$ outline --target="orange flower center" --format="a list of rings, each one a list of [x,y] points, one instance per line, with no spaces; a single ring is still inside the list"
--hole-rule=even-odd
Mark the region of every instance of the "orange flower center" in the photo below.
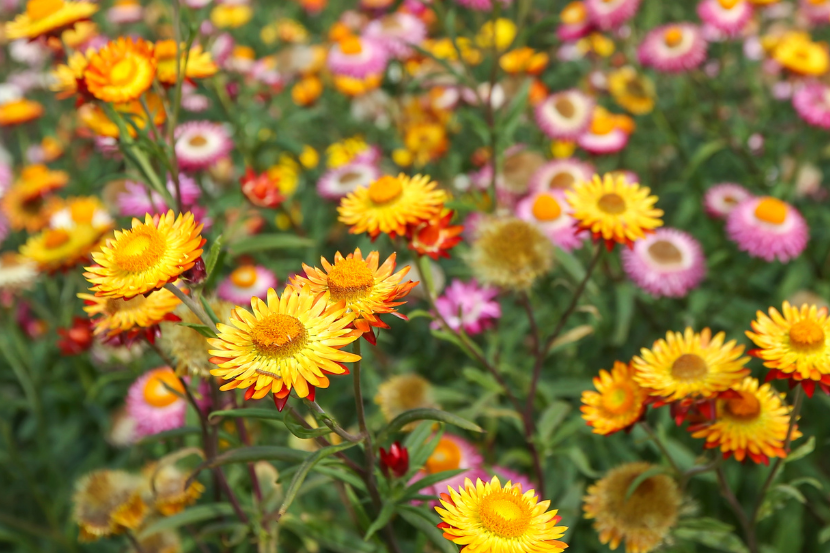
[[[398,178],[387,176],[383,176],[373,182],[369,187],[368,193],[370,200],[376,204],[381,205],[387,204],[399,198],[404,190]]]
[[[565,118],[569,118],[573,117],[576,112],[576,109],[572,102],[569,98],[559,98],[554,102],[554,107],[559,114]]]
[[[598,206],[600,210],[607,214],[616,215],[623,213],[626,209],[626,202],[618,193],[605,193],[598,201]]]
[[[91,223],[95,212],[96,206],[94,202],[81,200],[74,202],[70,205],[70,213],[73,221],[80,224],[87,224]]]
[[[591,133],[599,135],[607,135],[615,129],[615,122],[614,118],[600,115],[595,115],[592,120],[591,125]]]
[[[356,55],[362,53],[362,46],[359,38],[355,36],[351,35],[340,40],[339,44],[341,52],[348,55]]]
[[[664,36],[664,42],[668,47],[673,48],[677,46],[682,42],[683,38],[683,31],[678,27],[672,27],[665,31]]]
[[[70,237],[66,231],[62,229],[47,230],[44,239],[44,246],[48,249],[52,249],[57,248],[67,243]]]
[[[770,197],[763,197],[754,210],[755,216],[760,220],[771,224],[778,225],[782,224],[785,220],[787,215],[787,204],[780,200]]]
[[[254,285],[257,280],[257,273],[256,268],[252,265],[244,265],[234,270],[231,274],[230,279],[234,286],[241,288],[248,288]]]
[[[675,245],[668,241],[664,240],[657,240],[648,247],[648,252],[651,258],[658,263],[666,265],[680,263],[683,259],[682,253]]]
[[[143,394],[145,402],[154,407],[162,408],[170,405],[181,399],[185,392],[184,387],[171,369],[161,369],[153,372],[152,376],[146,380],[143,390]]]
[[[304,325],[295,317],[283,314],[271,314],[257,322],[250,331],[252,342],[257,352],[264,356],[281,358],[291,356],[303,348],[307,341],[307,331]]]
[[[674,378],[685,381],[698,379],[704,376],[708,373],[708,367],[704,359],[696,354],[687,354],[680,355],[673,363],[671,369],[671,373]]]
[[[348,258],[336,262],[327,276],[327,285],[330,293],[331,301],[336,302],[343,301],[353,301],[364,297],[373,287],[375,283],[373,274],[366,262],[355,258]]]
[[[207,144],[208,140],[204,136],[200,135],[195,135],[189,139],[188,144],[194,147],[201,147]]]
[[[587,10],[582,2],[576,1],[578,2],[572,2],[563,9],[560,15],[562,23],[569,25],[578,24],[584,22],[587,18]]]
[[[729,10],[730,10],[736,6],[741,0],[718,0],[718,2],[722,8]],[[821,0],[819,1],[823,1],[825,0]]]
[[[561,172],[556,174],[550,179],[549,184],[550,188],[556,188],[563,189],[570,188],[574,183],[576,179],[569,173],[565,172]]]
[[[724,408],[734,418],[745,420],[757,418],[761,411],[761,406],[760,402],[755,395],[747,392],[739,391],[740,397],[726,400]]]
[[[110,80],[112,84],[118,86],[128,84],[133,78],[137,69],[135,60],[131,57],[127,57],[120,60],[114,65],[110,71]]]
[[[792,325],[789,332],[790,343],[798,349],[803,350],[812,350],[820,348],[825,343],[825,334],[823,329],[816,322],[809,320],[802,320]]]
[[[634,401],[634,395],[630,387],[621,383],[602,394],[602,407],[611,414],[618,415],[624,414],[630,411]]]
[[[148,270],[157,264],[166,251],[166,241],[159,231],[154,227],[144,225],[125,232],[121,240],[115,242],[113,249],[115,265],[119,268],[130,273],[138,273]]]
[[[30,0],[27,4],[26,12],[30,20],[35,21],[43,19],[59,11],[64,5],[64,0]]]
[[[533,217],[540,221],[552,221],[558,218],[562,212],[559,202],[552,195],[546,194],[542,194],[537,197],[532,206]]]
[[[479,508],[479,515],[485,528],[491,532],[503,538],[517,538],[523,536],[530,524],[532,517],[531,509],[523,502],[520,495],[504,490],[492,492],[482,499]]]
[[[444,437],[440,441],[436,448],[426,462],[425,467],[426,471],[431,474],[459,468],[462,456],[461,449],[455,442],[448,438]]]

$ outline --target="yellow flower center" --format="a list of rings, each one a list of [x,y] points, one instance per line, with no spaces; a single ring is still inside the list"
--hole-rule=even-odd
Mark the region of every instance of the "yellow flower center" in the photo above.
[[[537,197],[532,206],[532,211],[534,218],[540,221],[552,221],[556,219],[561,215],[562,211],[558,201],[552,195],[546,194],[542,194]]]
[[[549,181],[549,186],[552,188],[564,189],[569,188],[573,185],[576,179],[569,173],[565,172],[561,172],[554,175]]]
[[[428,459],[425,464],[425,468],[428,473],[433,474],[444,471],[458,469],[462,458],[461,450],[455,442],[447,438],[442,438],[436,448]]]
[[[370,200],[376,204],[381,205],[387,204],[397,199],[401,196],[403,189],[399,179],[389,176],[383,176],[373,182],[369,187],[368,193]]]
[[[252,265],[244,265],[231,272],[230,279],[234,286],[241,288],[248,288],[254,285],[257,280],[257,275],[256,268]]]
[[[341,52],[348,55],[356,55],[362,53],[362,46],[359,38],[355,36],[348,36],[340,41],[339,44]]]
[[[43,19],[59,11],[64,5],[64,0],[30,0],[27,4],[26,12],[30,20],[35,21]]]
[[[614,118],[601,115],[595,115],[592,120],[591,125],[591,133],[599,135],[607,135],[615,129],[615,122]]]
[[[672,27],[665,31],[664,36],[664,42],[668,47],[673,48],[677,46],[682,42],[683,38],[683,31],[678,27]]]
[[[673,363],[671,369],[671,373],[674,378],[685,381],[697,379],[705,376],[708,372],[708,366],[703,358],[696,354],[687,354],[680,355]]]
[[[504,538],[516,538],[522,536],[530,524],[532,516],[529,507],[525,505],[520,496],[510,491],[502,490],[491,493],[483,498],[479,507],[479,515],[484,526],[487,530]]]
[[[352,301],[363,297],[374,287],[374,275],[365,261],[354,258],[348,258],[337,262],[327,276],[327,284],[332,302],[344,301]]]
[[[189,139],[188,144],[194,147],[201,147],[207,144],[208,140],[204,136],[200,135],[195,135]]]
[[[618,193],[605,193],[598,201],[598,208],[605,213],[611,215],[617,215],[626,211],[626,202]]]
[[[91,223],[96,209],[95,203],[91,201],[85,201],[84,200],[73,202],[70,206],[70,214],[73,221],[80,224],[87,224]]]
[[[726,400],[724,408],[732,417],[743,420],[754,419],[760,414],[761,408],[760,402],[754,394],[739,391],[740,397]]]
[[[680,263],[683,258],[682,253],[675,245],[668,241],[664,240],[658,240],[651,244],[647,250],[651,258],[658,263],[666,265]]]
[[[127,57],[120,60],[114,65],[110,71],[110,80],[113,85],[123,85],[129,83],[133,78],[137,69],[135,60],[131,57]]]
[[[780,200],[770,197],[763,197],[757,206],[754,213],[756,218],[770,224],[780,225],[785,221],[787,214],[787,204]]]
[[[634,400],[634,395],[630,387],[622,383],[620,383],[610,390],[605,392],[602,396],[602,405],[605,410],[612,414],[617,415],[624,414],[630,411],[632,405]]]
[[[741,0],[718,0],[718,2],[722,8],[729,10],[730,10],[736,6]],[[823,1],[825,0],[820,0]]]
[[[48,230],[45,235],[44,240],[44,246],[48,249],[55,249],[67,243],[70,237],[66,231],[62,229],[55,229],[53,230]]]
[[[181,398],[185,391],[181,383],[175,375],[172,370],[159,370],[154,372],[152,376],[148,378],[144,386],[143,391],[144,400],[151,406],[161,408],[166,407],[174,403]],[[182,395],[177,395],[174,391],[177,392]]]
[[[560,15],[562,23],[569,25],[578,24],[584,22],[587,18],[587,10],[582,2],[576,1],[578,2],[572,2],[563,9]]]
[[[307,331],[304,325],[295,317],[283,314],[271,314],[263,319],[259,320],[250,331],[252,342],[258,353],[265,356],[281,358],[291,356],[303,348],[307,341]]]
[[[576,112],[576,108],[575,107],[570,99],[565,97],[566,98],[560,98],[555,101],[554,107],[559,114],[565,118],[569,118],[573,117]]]
[[[117,267],[127,272],[134,273],[139,273],[149,269],[157,264],[166,251],[166,241],[156,228],[147,225],[134,228],[124,233],[122,239],[116,242],[113,247],[114,260]]]
[[[819,348],[825,343],[825,334],[823,329],[816,322],[809,320],[802,320],[792,325],[789,332],[790,343],[798,349],[803,350],[814,350]]]

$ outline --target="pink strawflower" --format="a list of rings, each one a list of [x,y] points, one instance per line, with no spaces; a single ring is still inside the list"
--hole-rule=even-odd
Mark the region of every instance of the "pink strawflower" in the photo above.
[[[175,133],[175,148],[179,166],[185,170],[200,170],[207,169],[219,159],[228,155],[233,148],[233,143],[227,129],[224,125],[208,121],[194,121],[185,123],[177,127]]]
[[[539,103],[535,109],[535,120],[540,129],[549,137],[553,139],[575,139],[591,125],[595,103],[594,99],[577,89],[570,89],[552,94],[545,100]]]
[[[138,438],[143,437],[184,426],[187,407],[187,402],[183,395],[178,395],[171,390],[180,390],[181,386],[173,370],[168,367],[161,367],[149,371],[140,377],[130,386],[126,400],[127,415],[136,421],[135,433]]]
[[[395,12],[372,21],[367,25],[364,31],[364,36],[375,41],[385,48],[391,57],[402,59],[410,57],[413,52],[409,45],[418,45],[427,37],[427,29],[425,23],[417,17],[411,14],[403,12]]]
[[[700,27],[691,23],[673,23],[658,27],[649,32],[639,46],[637,53],[641,65],[652,67],[658,71],[669,73],[679,73],[696,68],[701,65],[706,58],[707,44],[702,34]]]
[[[560,22],[557,28],[556,34],[559,39],[564,42],[574,41],[587,35],[594,29],[594,27],[584,3],[578,1],[567,4],[560,14]]]
[[[586,231],[578,229],[576,220],[571,216],[573,210],[566,200],[564,190],[558,189],[535,192],[519,202],[516,207],[516,216],[537,226],[556,246],[568,252],[579,247],[590,234]]]
[[[590,21],[602,30],[611,30],[617,28],[635,15],[639,7],[641,0],[585,0],[585,6],[588,12]]]
[[[253,266],[249,264],[238,267],[226,278],[220,283],[217,289],[217,295],[220,299],[224,299],[237,305],[249,305],[252,297],[266,298],[268,288],[276,288],[278,283],[275,273],[260,265]]]
[[[710,188],[706,193],[704,197],[704,206],[707,213],[714,218],[726,219],[728,216],[737,205],[753,196],[748,190],[739,184],[731,183],[721,183]]]
[[[801,214],[792,206],[780,200],[769,197],[754,197],[740,203],[727,217],[726,231],[730,239],[736,243],[739,249],[754,257],[758,257],[770,262],[776,259],[784,263],[799,256],[806,247],[809,237],[809,228]]]
[[[139,217],[143,218],[145,214],[163,213],[177,206],[168,206],[160,193],[151,190],[142,183],[126,181],[124,187],[124,191],[118,195],[116,200],[121,216]],[[191,206],[200,198],[201,190],[192,178],[184,174],[179,174],[180,191],[182,196],[182,205],[186,208]],[[176,187],[172,179],[168,179],[166,187],[175,200],[176,194]]]
[[[830,0],[819,1],[811,0],[799,0],[799,12],[803,15],[812,23],[816,25],[827,25],[830,21]]]
[[[446,493],[448,487],[458,488],[463,485],[465,478],[485,478],[485,473],[482,467],[483,458],[472,443],[460,437],[448,433],[444,433],[435,449],[426,462],[423,470],[417,472],[409,482],[409,486],[428,475],[451,470],[468,469],[463,472],[432,485],[424,488],[419,492],[423,495],[431,495],[438,496],[442,493]],[[438,503],[434,500],[433,505]]]
[[[571,189],[577,183],[591,180],[596,171],[593,165],[575,158],[565,158],[551,161],[539,168],[530,178],[529,187],[530,191],[559,190]]]
[[[577,144],[582,148],[592,154],[598,155],[615,153],[626,147],[630,135],[620,128],[614,128],[608,132],[603,134],[596,133],[589,129],[577,138]]]
[[[726,7],[730,4],[719,0],[702,0],[697,7],[697,12],[702,21],[720,31],[731,37],[738,36],[752,17],[753,11],[752,5],[747,0],[740,0],[731,7]]]
[[[210,49],[213,60],[220,66],[224,66],[231,56],[235,45],[235,41],[229,33],[225,32],[216,37]]]
[[[454,0],[459,5],[475,11],[489,11],[493,9],[493,4],[492,0]],[[512,0],[501,0],[501,4],[506,7],[512,3]]]
[[[350,49],[344,52],[340,42],[332,45],[328,53],[327,62],[329,68],[335,75],[344,75],[360,79],[381,73],[385,70],[388,60],[387,50],[378,41],[364,36],[342,41],[350,47],[359,45],[359,51],[352,53]]]
[[[622,262],[625,272],[636,285],[656,297],[683,297],[692,289],[698,286],[704,277],[706,270],[705,259],[700,244],[691,235],[676,229],[663,227],[648,235],[644,239],[636,241],[631,249],[622,250]]]
[[[474,335],[482,332],[491,327],[501,315],[500,305],[495,299],[498,293],[497,289],[491,287],[481,286],[474,280],[466,283],[455,278],[444,291],[443,295],[436,299],[437,310],[451,328],[456,331],[462,328],[467,334]],[[438,329],[442,326],[440,321],[434,321],[431,326]]]
[[[792,98],[793,107],[802,119],[812,126],[818,127],[826,129],[830,129],[830,87],[822,83],[817,82],[813,82],[804,85],[797,90]]]
[[[317,183],[317,191],[320,196],[330,200],[339,200],[360,187],[367,187],[381,176],[381,170],[373,163],[353,161],[345,165],[329,170],[320,177]]]

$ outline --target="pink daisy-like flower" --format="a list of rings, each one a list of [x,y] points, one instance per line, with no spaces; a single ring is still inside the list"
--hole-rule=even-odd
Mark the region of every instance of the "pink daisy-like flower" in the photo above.
[[[578,229],[576,220],[571,217],[572,209],[566,200],[564,190],[558,189],[535,192],[519,202],[516,208],[516,216],[521,219],[533,223],[557,246],[563,250],[568,252],[582,245],[583,241],[591,234],[586,231]]]
[[[410,481],[410,485],[428,475],[458,469],[468,469],[459,474],[422,489],[420,494],[437,496],[446,491],[448,486],[455,487],[462,485],[465,478],[480,477],[485,474],[481,466],[483,461],[482,457],[473,444],[462,438],[445,432],[437,446],[424,465],[424,469],[416,473]]]
[[[816,82],[812,82],[804,85],[797,90],[792,98],[792,103],[794,108],[801,118],[811,125],[826,129],[830,129],[830,87],[824,84]]]
[[[142,217],[146,214],[163,213],[175,206],[168,206],[160,194],[147,188],[144,184],[126,180],[123,192],[117,196],[116,200],[121,216]],[[198,200],[201,194],[201,190],[192,178],[184,174],[179,174],[179,189],[181,193],[183,207],[190,207]],[[176,195],[176,187],[172,179],[168,179],[166,187],[173,199]]]
[[[329,68],[335,75],[344,75],[360,79],[381,73],[385,70],[388,60],[387,50],[382,44],[371,38],[352,36],[332,45],[328,53],[327,62]]]
[[[588,12],[590,21],[602,30],[609,30],[617,28],[635,15],[642,0],[585,0],[585,6]]]
[[[744,201],[734,208],[727,218],[726,231],[730,239],[736,243],[739,249],[754,257],[758,257],[770,262],[776,259],[784,263],[799,256],[806,247],[809,237],[809,228],[801,214],[791,205],[772,197],[755,197]]]
[[[122,24],[135,23],[142,20],[144,13],[142,5],[137,2],[118,2],[107,10],[106,17],[109,22],[116,24]]]
[[[372,21],[367,25],[364,31],[364,36],[375,41],[386,49],[390,56],[400,59],[404,59],[412,56],[412,50],[409,45],[413,44],[418,45],[427,37],[427,29],[425,23],[417,17],[411,14],[403,12],[395,12]]]
[[[491,327],[496,320],[501,316],[500,304],[494,299],[499,292],[496,288],[481,286],[474,280],[466,283],[455,278],[444,291],[443,295],[436,299],[437,310],[451,328],[456,331],[463,328],[466,333],[472,335],[478,334]],[[432,327],[438,329],[442,326],[440,321],[433,321]]]
[[[576,158],[565,158],[548,162],[537,170],[531,177],[529,183],[529,190],[534,191],[559,190],[571,189],[577,183],[591,180],[596,171],[593,165],[581,161]]]
[[[663,227],[648,235],[644,239],[636,241],[631,249],[622,250],[622,261],[625,272],[636,285],[656,297],[683,297],[692,289],[698,286],[704,277],[706,270],[705,260],[700,243],[690,235],[677,229]]]
[[[207,169],[219,159],[229,154],[233,147],[233,143],[227,129],[224,125],[208,121],[195,121],[185,123],[177,127],[175,133],[175,148],[180,168],[187,170],[200,170]]]
[[[552,94],[545,100],[537,105],[535,109],[535,117],[537,125],[548,137],[555,139],[575,139],[589,127],[592,120],[595,103],[594,99],[577,89],[570,89]]]
[[[598,133],[591,129],[587,130],[577,138],[577,144],[582,148],[590,153],[597,155],[608,154],[617,152],[626,147],[630,135],[618,127],[615,127],[604,133]]]
[[[229,33],[225,32],[216,37],[210,49],[211,55],[215,63],[221,66],[224,66],[231,56],[233,52],[235,44],[235,41]]]
[[[498,476],[502,483],[509,481],[514,484],[518,484],[522,486],[522,493],[526,492],[530,490],[535,490],[536,486],[528,477],[511,469],[495,465],[490,470],[488,474]]]
[[[830,21],[830,0],[799,0],[799,12],[803,15],[812,23],[816,25],[827,25]]]
[[[707,44],[699,27],[691,23],[673,23],[658,27],[650,31],[639,46],[637,53],[641,65],[652,67],[658,71],[669,73],[679,73],[696,68],[706,59],[707,49]]]
[[[11,165],[5,162],[0,161],[0,196],[1,198],[10,186],[13,180],[13,174]]]
[[[221,299],[231,302],[237,305],[245,305],[250,303],[252,297],[266,298],[268,288],[276,288],[278,282],[274,273],[262,266],[246,264],[237,268],[225,279],[219,285],[217,289],[217,296]]]
[[[589,34],[593,28],[592,22],[589,18],[588,12],[583,1],[574,1],[565,6],[560,15],[560,23],[557,29],[557,37],[564,42],[574,41]]]
[[[381,176],[381,171],[375,164],[364,162],[351,162],[351,163],[329,170],[321,176],[317,183],[317,192],[322,197],[331,200],[339,200],[360,187],[367,187]]]
[[[488,11],[492,10],[493,6],[492,0],[455,0],[456,3],[461,6],[476,11]],[[512,3],[512,0],[501,0],[501,4],[506,7]]]
[[[702,21],[731,37],[737,37],[752,17],[753,11],[752,5],[747,0],[737,0],[737,2],[730,0],[702,0],[697,7],[697,12]]]
[[[709,215],[715,218],[726,219],[735,207],[744,201],[753,197],[751,193],[741,185],[733,183],[721,183],[710,188],[706,193],[704,197],[704,208]]]
[[[140,377],[130,386],[126,400],[126,406],[127,414],[136,421],[135,430],[137,437],[143,437],[184,426],[187,402],[184,398],[184,389],[172,369],[168,367],[161,367],[149,371]]]

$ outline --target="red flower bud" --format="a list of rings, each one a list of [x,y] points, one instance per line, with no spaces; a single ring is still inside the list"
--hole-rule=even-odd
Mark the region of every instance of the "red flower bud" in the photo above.
[[[409,466],[408,450],[396,441],[390,446],[388,453],[384,448],[380,448],[380,460],[381,470],[388,479],[391,472],[394,477],[402,477],[407,473]]]
[[[260,207],[273,208],[278,206],[285,198],[280,194],[278,179],[270,177],[267,172],[258,175],[249,167],[241,180],[242,191],[248,200],[254,205]]]
[[[67,329],[58,329],[57,332],[61,338],[58,342],[58,346],[64,355],[77,355],[89,349],[92,344],[93,337],[91,321],[85,318],[74,317],[72,326]]]

